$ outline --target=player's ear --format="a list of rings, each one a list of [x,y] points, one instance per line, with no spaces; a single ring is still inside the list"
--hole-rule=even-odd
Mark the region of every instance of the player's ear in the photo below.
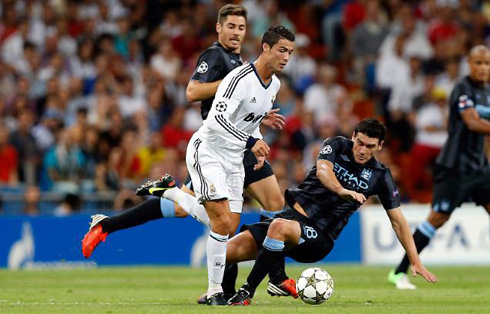
[[[267,52],[271,49],[270,48],[269,44],[264,42],[263,44],[262,42],[262,51]]]
[[[384,143],[384,141],[381,141],[378,146],[377,151],[380,151],[381,150]]]
[[[221,24],[220,23],[216,23],[216,31],[217,33],[221,33]]]
[[[351,140],[354,141],[355,135],[356,135],[355,130],[352,134]]]

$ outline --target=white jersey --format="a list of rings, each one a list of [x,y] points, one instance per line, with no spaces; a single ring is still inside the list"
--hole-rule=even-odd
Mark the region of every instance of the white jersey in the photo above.
[[[235,163],[242,163],[243,155],[249,137],[262,138],[259,128],[260,124],[267,114],[271,109],[277,93],[280,87],[280,81],[274,74],[268,85],[265,85],[259,76],[253,64],[251,63],[239,67],[230,72],[219,85],[217,92],[210,111],[207,118],[196,134],[201,139],[206,142],[208,147],[212,147],[215,152],[227,159]]]

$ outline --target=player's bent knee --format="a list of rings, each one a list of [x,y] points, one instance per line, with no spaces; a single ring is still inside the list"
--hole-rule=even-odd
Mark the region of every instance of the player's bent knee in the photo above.
[[[229,215],[223,214],[224,215],[220,215],[213,217],[215,219],[211,219],[211,226],[213,231],[223,235],[228,234],[230,234],[232,223],[231,224],[231,219]]]
[[[284,240],[289,231],[290,227],[290,224],[288,220],[280,218],[277,218],[273,220],[268,229],[267,236],[276,239],[280,240]]]
[[[432,211],[431,212],[427,220],[433,227],[437,229],[441,227],[449,220],[450,216],[449,214]]]

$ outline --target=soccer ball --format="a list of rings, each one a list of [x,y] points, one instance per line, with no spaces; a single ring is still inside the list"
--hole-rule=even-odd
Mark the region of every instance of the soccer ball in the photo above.
[[[296,284],[297,291],[302,301],[308,304],[316,305],[320,304],[326,301],[330,298],[332,294],[334,289],[334,285],[333,280],[329,274],[324,269],[318,268],[309,268],[303,271]]]

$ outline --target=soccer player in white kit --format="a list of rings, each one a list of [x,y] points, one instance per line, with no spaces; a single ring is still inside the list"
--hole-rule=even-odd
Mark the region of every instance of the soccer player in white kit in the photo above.
[[[236,68],[225,77],[219,87],[209,114],[203,125],[192,137],[187,148],[186,159],[187,167],[193,183],[196,195],[203,204],[210,219],[211,230],[207,246],[207,261],[209,285],[207,294],[209,305],[226,305],[228,301],[224,298],[221,286],[225,265],[226,247],[231,225],[230,212],[240,213],[242,209],[244,176],[243,155],[246,148],[250,148],[258,159],[257,170],[262,166],[269,151],[269,147],[262,139],[259,129],[260,124],[271,108],[280,87],[279,79],[274,75],[284,69],[294,48],[294,33],[282,26],[271,26],[265,33],[262,39],[262,52],[255,62]],[[182,192],[177,189],[171,189],[164,192],[164,197],[172,199],[172,194]]]

